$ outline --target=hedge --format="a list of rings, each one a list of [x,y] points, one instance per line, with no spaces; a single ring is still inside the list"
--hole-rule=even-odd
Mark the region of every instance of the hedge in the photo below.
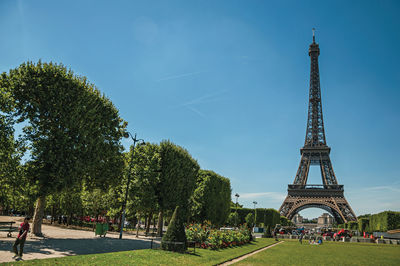
[[[369,218],[361,218],[359,219],[358,220],[358,229],[361,233],[363,232],[367,232],[371,231],[369,229]]]
[[[400,212],[389,211],[385,211],[377,214],[371,215],[369,222],[369,227],[370,231],[376,231],[385,232],[389,230],[398,229],[400,229]]]
[[[350,230],[358,230],[358,222],[354,221],[350,221],[347,223],[347,227],[346,228]]]
[[[262,222],[265,226],[270,225],[271,228],[274,228],[276,224],[280,224],[280,214],[277,210],[273,209],[267,209],[257,208],[256,211],[256,219],[255,223],[259,226]],[[238,208],[237,211],[239,224],[242,224],[246,222],[245,218],[249,213],[253,213],[254,215],[254,209],[246,208]],[[236,212],[236,208],[235,207],[231,207],[231,211],[232,213]]]

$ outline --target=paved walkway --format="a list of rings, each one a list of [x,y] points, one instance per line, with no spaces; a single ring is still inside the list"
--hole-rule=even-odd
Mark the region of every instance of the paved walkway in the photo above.
[[[265,250],[273,247],[284,242],[285,241],[281,241],[276,243],[261,249],[255,251],[242,256],[219,265],[223,266],[230,265],[245,259],[253,255],[263,251]]]
[[[133,250],[150,248],[151,242],[151,238],[147,238],[143,237],[137,238],[133,235],[128,234],[124,234],[122,240],[118,239],[119,233],[107,233],[106,238],[94,236],[94,232],[82,230],[66,229],[55,226],[46,225],[42,225],[42,231],[45,237],[37,237],[29,234],[24,247],[24,260],[39,259],[77,255],[103,253]],[[7,237],[7,232],[0,232],[0,263],[14,261],[12,257],[14,255],[11,251],[14,242],[18,232],[13,232],[13,238]],[[6,216],[0,216],[0,221],[17,221],[18,226],[22,222],[23,218],[19,218]],[[153,242],[154,246],[159,246],[160,240]]]

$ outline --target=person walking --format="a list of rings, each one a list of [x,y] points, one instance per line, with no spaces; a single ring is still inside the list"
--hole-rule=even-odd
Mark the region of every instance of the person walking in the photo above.
[[[302,245],[303,234],[301,231],[299,238],[300,245],[301,243]]]
[[[23,254],[23,249],[25,241],[26,240],[29,229],[29,217],[25,217],[24,220],[24,222],[20,224],[19,229],[19,233],[15,242],[13,245],[13,250],[15,254],[14,258],[18,257],[18,255],[21,259]],[[20,248],[19,253],[17,246],[20,245]]]

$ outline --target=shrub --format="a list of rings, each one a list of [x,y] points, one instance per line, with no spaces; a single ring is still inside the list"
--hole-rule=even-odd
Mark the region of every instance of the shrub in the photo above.
[[[246,223],[250,226],[248,227],[253,227],[254,223],[255,222],[253,213],[249,213],[248,215],[247,213],[246,219],[245,217]]]
[[[179,207],[178,205],[175,209],[166,233],[163,237],[161,243],[161,248],[165,250],[175,251],[180,252],[184,252],[187,248],[186,244],[187,240],[184,226],[182,217],[181,216]],[[183,244],[177,244],[173,242],[180,242]]]
[[[192,224],[188,225],[186,229],[186,233],[188,241],[194,241],[200,248],[213,249],[217,249],[235,246],[242,245],[251,241],[251,233],[246,225],[242,225],[236,230],[232,230],[222,231],[211,228],[211,224],[207,223],[203,225],[197,224]]]
[[[236,226],[236,223],[240,223],[239,222],[238,214],[235,212],[231,212],[233,213],[230,213],[228,217],[228,221],[227,221],[230,226]]]
[[[264,232],[263,237],[266,238],[270,238],[272,237],[271,230],[271,226],[268,224],[265,229]]]

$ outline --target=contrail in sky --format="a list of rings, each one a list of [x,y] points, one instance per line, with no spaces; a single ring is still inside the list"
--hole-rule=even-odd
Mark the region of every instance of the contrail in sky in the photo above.
[[[221,100],[216,97],[223,94],[228,90],[223,90],[211,94],[207,94],[200,97],[186,102],[177,106],[178,107],[185,107],[202,117],[205,118],[207,116],[194,107],[194,105],[198,105],[206,103],[214,102],[219,100]]]
[[[166,77],[156,80],[156,82],[164,81],[169,80],[182,78],[184,77],[196,75],[202,73],[206,71],[198,71],[196,72],[185,73],[183,74],[170,76]]]

